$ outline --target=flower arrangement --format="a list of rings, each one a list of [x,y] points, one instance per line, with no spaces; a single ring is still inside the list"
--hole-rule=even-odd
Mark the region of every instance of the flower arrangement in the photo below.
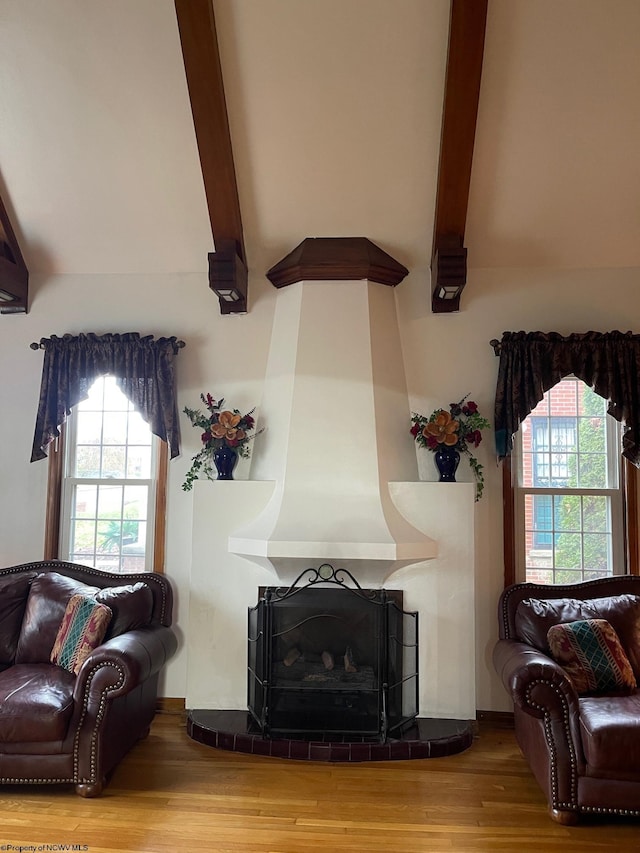
[[[201,475],[207,479],[214,479],[212,466],[213,452],[224,446],[235,449],[239,456],[249,458],[248,443],[264,430],[260,429],[252,435],[248,434],[255,429],[254,409],[242,416],[238,409],[223,409],[224,399],[216,400],[209,393],[199,395],[207,410],[207,414],[197,409],[184,408],[184,412],[188,417],[192,425],[203,430],[201,437],[203,447],[192,459],[192,463],[182,487],[186,492],[192,489],[193,481]]]
[[[468,395],[457,403],[451,403],[448,410],[436,409],[429,418],[412,412],[410,431],[418,445],[434,452],[443,446],[453,448],[468,455],[470,465],[476,480],[476,502],[482,495],[484,484],[483,467],[470,450],[477,448],[482,440],[482,430],[490,427],[490,422],[479,413],[477,403],[467,400]]]

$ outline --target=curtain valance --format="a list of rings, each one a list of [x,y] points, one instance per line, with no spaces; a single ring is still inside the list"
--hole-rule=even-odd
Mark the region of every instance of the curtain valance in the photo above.
[[[528,332],[504,332],[501,342],[492,342],[500,358],[495,405],[496,450],[500,459],[511,453],[514,435],[520,424],[542,399],[544,394],[565,376],[572,374],[583,381],[608,402],[608,413],[624,425],[622,454],[640,468],[640,335],[615,331],[604,333],[591,331],[586,333],[563,336],[558,333]]]
[[[139,333],[103,334],[86,333],[77,335],[66,334],[61,337],[44,338],[32,347],[45,349],[41,387],[31,461],[46,458],[48,445],[60,434],[59,430],[74,405],[87,398],[90,387],[99,376],[110,374],[114,376],[120,388],[149,425],[153,434],[168,442],[171,459],[179,454],[179,424],[176,399],[174,361],[177,352],[185,344],[174,337],[154,339],[152,335],[142,337]]]

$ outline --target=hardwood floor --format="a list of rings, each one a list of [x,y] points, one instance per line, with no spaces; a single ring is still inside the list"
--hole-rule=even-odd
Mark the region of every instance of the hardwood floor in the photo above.
[[[102,797],[84,801],[68,786],[0,786],[0,850],[18,850],[19,846],[44,850],[83,849],[90,853],[174,853],[191,850],[206,853],[299,853],[348,851],[352,853],[436,853],[452,851],[504,851],[508,853],[640,849],[640,821],[600,821],[574,827],[562,827],[548,819],[544,799],[520,755],[511,731],[483,722],[470,750],[444,759],[354,764],[327,764],[288,761],[214,750],[187,738],[182,715],[158,714],[148,739],[136,746],[115,772]]]

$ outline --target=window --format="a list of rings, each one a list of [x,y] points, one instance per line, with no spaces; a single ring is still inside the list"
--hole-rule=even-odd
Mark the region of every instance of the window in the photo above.
[[[62,478],[62,496],[59,552],[62,559],[117,573],[132,573],[154,570],[154,536],[156,516],[156,499],[158,486],[156,448],[163,443],[155,439],[146,423],[118,387],[113,376],[103,376],[96,380],[90,389],[88,398],[76,406],[67,422],[65,433],[65,448]]]
[[[515,498],[517,568],[520,579],[540,583],[569,583],[599,578],[624,571],[623,495],[620,470],[620,426],[606,412],[607,402],[577,378],[567,377],[552,388],[521,425],[518,435]]]

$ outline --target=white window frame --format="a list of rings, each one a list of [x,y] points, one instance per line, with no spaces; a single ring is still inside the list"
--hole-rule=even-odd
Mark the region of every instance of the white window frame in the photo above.
[[[611,533],[611,545],[609,558],[613,574],[624,574],[626,570],[626,554],[623,477],[621,450],[621,430],[617,420],[606,414],[606,425],[608,482],[613,485],[609,488],[524,487],[523,482],[523,433],[522,425],[514,439],[513,457],[514,465],[513,491],[514,503],[514,527],[516,582],[527,581],[525,511],[525,500],[528,495],[559,496],[571,495],[588,496],[604,496],[609,498],[609,522]],[[558,583],[555,579],[556,569],[553,565],[553,583]],[[566,567],[559,567],[560,572]]]
[[[65,432],[61,492],[60,521],[60,537],[59,541],[60,559],[76,562],[71,552],[71,513],[74,501],[75,488],[79,485],[142,486],[147,488],[147,506],[144,572],[157,570],[156,561],[155,542],[157,522],[156,503],[158,493],[159,447],[159,439],[152,435],[150,469],[153,477],[143,479],[137,478],[99,478],[73,477],[69,472],[73,470],[75,460],[77,429],[77,408],[74,407],[65,424]],[[126,573],[119,568],[114,574]],[[118,559],[121,567],[122,554]],[[101,570],[110,571],[99,566]]]

